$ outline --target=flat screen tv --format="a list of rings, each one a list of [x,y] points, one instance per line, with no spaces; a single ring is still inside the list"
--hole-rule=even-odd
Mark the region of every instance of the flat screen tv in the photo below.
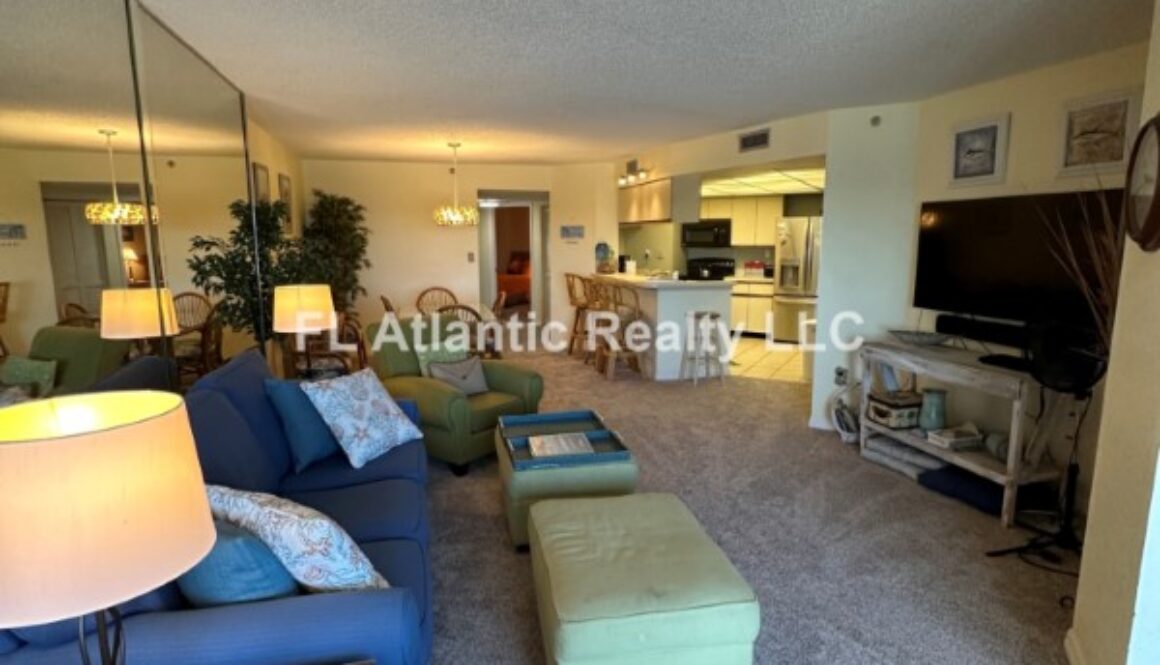
[[[1076,247],[1084,246],[1081,235],[1084,224],[1099,223],[1101,194],[1114,214],[1119,212],[1124,190],[1123,189],[923,203],[919,219],[920,231],[913,303],[916,307],[960,314],[1033,323],[1058,323],[1090,327],[1093,320],[1080,290],[1066,274],[1052,250],[1055,245],[1045,219],[1060,220]]]

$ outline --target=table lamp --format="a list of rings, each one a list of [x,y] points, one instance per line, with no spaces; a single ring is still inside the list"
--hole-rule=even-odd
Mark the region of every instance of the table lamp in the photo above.
[[[276,333],[301,335],[311,333],[317,333],[333,328],[335,324],[334,306],[329,285],[324,284],[281,285],[274,288],[274,304],[273,329]],[[312,370],[308,344],[303,342],[299,345],[304,349],[308,375]]]
[[[0,409],[0,543],[0,629],[27,626],[80,616],[82,636],[84,615],[95,612],[103,664],[124,662],[124,638],[116,605],[172,580],[200,561],[213,546],[215,534],[193,438],[183,399],[174,393],[133,391],[84,394],[29,402]],[[79,640],[83,663],[90,662],[85,640]]]
[[[107,289],[102,291],[100,326],[100,336],[105,339],[124,339],[137,340],[172,336],[180,333],[173,297],[168,288],[137,288],[133,289]]]

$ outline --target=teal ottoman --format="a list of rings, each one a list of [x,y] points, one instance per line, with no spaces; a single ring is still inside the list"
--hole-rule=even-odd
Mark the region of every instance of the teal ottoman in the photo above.
[[[677,496],[669,494],[641,494],[618,497],[543,500],[531,506],[529,524],[533,573],[541,627],[548,662],[560,664],[645,665],[723,665],[751,663],[760,624],[760,608],[754,592]]]

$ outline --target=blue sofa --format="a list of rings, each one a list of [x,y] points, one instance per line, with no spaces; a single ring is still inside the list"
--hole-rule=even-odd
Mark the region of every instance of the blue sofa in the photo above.
[[[422,441],[409,442],[355,471],[342,453],[312,465],[299,474],[293,473],[289,446],[279,417],[264,391],[264,380],[270,376],[263,356],[249,351],[198,381],[187,394],[186,401],[206,482],[249,490],[275,493],[319,510],[339,522],[393,587],[385,590],[315,594],[205,609],[189,608],[173,582],[122,605],[127,642],[127,662],[136,665],[239,665],[344,663],[366,659],[383,665],[427,663],[432,642],[431,577],[428,554],[429,532],[426,504],[427,461]],[[0,632],[0,665],[38,665],[78,663],[75,619],[41,626]],[[419,421],[416,406],[405,401],[399,403],[415,422]]]

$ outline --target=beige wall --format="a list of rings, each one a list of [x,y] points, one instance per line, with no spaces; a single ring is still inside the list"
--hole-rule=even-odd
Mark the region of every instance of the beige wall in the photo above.
[[[1155,343],[1160,317],[1156,294],[1160,289],[1160,256],[1144,253],[1130,242],[1125,256],[1109,372],[1091,498],[1089,522],[1073,624],[1067,640],[1068,655],[1074,665],[1111,665],[1125,662],[1132,628],[1142,552],[1160,441],[1160,350]],[[1160,110],[1160,10],[1153,17],[1153,37],[1148,56],[1144,106],[1145,118]]]
[[[452,289],[464,301],[476,301],[479,297],[478,255],[479,247],[477,228],[448,228],[435,226],[432,215],[436,207],[450,203],[452,195],[452,181],[447,164],[370,161],[305,160],[303,164],[304,181],[308,188],[351,197],[366,208],[366,223],[370,229],[369,252],[372,267],[362,273],[362,283],[369,293],[355,305],[364,321],[376,320],[383,313],[378,297],[385,294],[400,308],[411,305],[422,290],[433,285]],[[460,165],[460,203],[474,205],[478,189],[548,191],[551,181],[549,168],[541,166]]]
[[[271,196],[276,199],[279,195],[278,182],[279,174],[290,175],[292,187],[292,198],[291,215],[292,229],[296,232],[301,230],[307,209],[313,200],[313,196],[303,187],[302,166],[301,159],[283,143],[268,132],[257,122],[250,118],[247,124],[247,138],[251,160],[265,165],[269,171]]]
[[[614,250],[618,250],[617,191],[613,164],[578,164],[551,168],[551,221],[548,265],[551,280],[550,309],[553,320],[570,323],[572,312],[568,302],[565,273],[591,274],[596,269],[595,246],[600,241],[608,243]],[[563,225],[585,225],[585,238],[578,242],[569,242],[560,238],[559,228]]]
[[[10,352],[17,354],[25,353],[36,331],[58,320],[49,249],[40,186],[41,182],[105,183],[109,180],[108,159],[103,152],[15,149],[0,148],[0,219],[5,223],[17,223],[26,225],[27,239],[8,246],[0,246],[0,281],[12,282],[7,320],[0,328]],[[125,153],[116,155],[117,180],[122,183],[140,182],[141,166],[139,153]]]

